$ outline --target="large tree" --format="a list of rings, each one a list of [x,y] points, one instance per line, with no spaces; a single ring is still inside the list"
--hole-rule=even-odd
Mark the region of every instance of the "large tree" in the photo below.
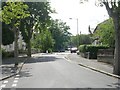
[[[42,30],[41,33],[37,33],[37,34],[32,41],[33,45],[33,48],[40,50],[42,52],[46,52],[48,50],[52,50],[53,47],[55,42],[54,43],[54,39],[53,39],[50,31],[48,30]]]
[[[115,31],[115,55],[114,70],[114,74],[120,75],[120,1],[116,2],[116,0],[111,0],[110,4],[108,1],[109,0],[103,0],[104,2],[103,3],[105,6],[107,10],[110,17],[112,17],[114,23]]]
[[[67,48],[67,43],[70,39],[70,35],[72,35],[67,31],[69,30],[69,26],[67,26],[65,22],[62,22],[61,20],[55,19],[57,20],[52,20],[51,23],[52,21],[51,26],[49,29],[50,30],[54,40],[55,40],[54,51],[58,51],[65,48],[66,46]]]
[[[27,5],[26,5],[22,2],[13,2],[8,0],[7,2],[6,0],[6,4],[3,8],[2,6],[2,13],[1,11],[2,17],[2,22],[5,22],[7,24],[11,24],[12,27],[11,30],[12,31],[14,32],[14,56],[16,59],[16,66],[18,64],[17,60],[18,54],[18,40],[19,30],[20,20],[25,18],[29,16],[29,12],[27,11],[28,7]]]
[[[46,30],[44,29],[48,27],[50,23],[50,20],[51,16],[50,18],[49,13],[53,12],[52,11],[48,2],[26,2],[26,3],[29,7],[28,11],[30,12],[30,17],[27,18],[21,21],[21,24],[20,29],[22,33],[23,38],[27,45],[27,49],[28,51],[27,53],[28,57],[31,57],[31,40],[33,33],[34,31],[35,33],[37,29],[37,31]],[[38,26],[40,27],[36,29],[36,28],[33,27],[36,26],[36,23],[36,21]]]

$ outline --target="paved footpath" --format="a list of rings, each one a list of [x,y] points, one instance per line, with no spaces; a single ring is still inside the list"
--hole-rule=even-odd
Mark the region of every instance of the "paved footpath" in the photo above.
[[[16,60],[13,58],[2,59],[2,65],[0,65],[1,70],[0,71],[1,75],[0,76],[0,81],[1,81],[8,78],[13,76],[18,73],[19,73],[20,70],[23,64],[23,62],[28,58],[24,57],[19,57],[18,60],[19,64],[17,68],[14,67],[14,64]]]
[[[65,57],[70,61],[71,61],[80,65],[91,69],[105,74],[115,77],[118,77],[120,80],[120,76],[114,75],[113,72],[113,66],[110,64],[105,63],[101,62],[99,62],[95,59],[88,59],[84,58],[79,55],[75,54],[77,53],[71,53],[73,54],[69,54]]]

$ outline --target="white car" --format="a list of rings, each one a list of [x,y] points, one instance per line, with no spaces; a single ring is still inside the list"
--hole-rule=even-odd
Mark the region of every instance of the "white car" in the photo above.
[[[70,49],[71,53],[76,53],[77,49],[78,51],[77,47],[74,47]]]

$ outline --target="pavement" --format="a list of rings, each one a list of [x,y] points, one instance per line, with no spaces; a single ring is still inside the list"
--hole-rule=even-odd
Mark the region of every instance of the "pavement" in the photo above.
[[[42,54],[31,55],[35,57],[33,57],[28,59],[23,66],[19,74],[15,75],[15,76],[2,81],[2,83],[1,87],[6,89],[7,88],[13,88],[11,89],[20,88],[87,88],[90,90],[93,88],[111,88],[113,90],[118,90],[112,88],[119,88],[120,83],[118,81],[119,79],[103,74],[78,65],[78,64],[67,61],[64,56],[67,56],[67,53],[53,53],[51,54]],[[73,53],[73,58],[76,57]],[[68,54],[70,54],[69,52]],[[100,89],[102,90],[104,89]]]
[[[64,56],[67,60],[78,64],[79,65],[93,70],[99,72],[113,77],[118,78],[120,79],[120,76],[113,74],[113,67],[112,65],[101,62],[99,62],[95,59],[88,59],[84,58],[79,55],[75,54],[77,53],[73,54],[74,53],[70,54],[71,53],[65,55],[64,53]],[[19,62],[18,68],[14,68],[14,64],[15,62],[14,58],[4,59],[2,61],[2,65],[0,66],[2,69],[1,71],[0,69],[0,73],[2,73],[2,76],[0,77],[0,81],[4,80],[15,75],[19,73],[22,68],[22,67],[24,64],[25,60],[27,60],[26,56],[20,56],[18,60]],[[35,57],[39,54],[34,54],[33,57]]]
[[[18,59],[19,64],[18,65],[15,69],[14,64],[16,60],[14,58],[10,58],[2,59],[2,65],[0,65],[1,70],[0,71],[1,75],[0,76],[0,81],[4,80],[13,76],[19,73],[22,68],[22,67],[24,63],[26,59],[27,61],[27,58],[22,56],[21,58],[21,55]]]
[[[73,54],[68,54],[65,58],[69,61],[76,63],[79,65],[93,70],[99,72],[113,77],[118,78],[120,79],[120,76],[113,74],[113,65],[102,62],[98,62],[97,59],[90,59],[84,58],[79,55],[75,54],[77,53],[71,53]]]

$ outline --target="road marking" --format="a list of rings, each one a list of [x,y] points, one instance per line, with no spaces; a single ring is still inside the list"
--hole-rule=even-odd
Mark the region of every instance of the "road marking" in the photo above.
[[[0,88],[4,88],[6,85],[6,84],[4,84],[0,86],[2,87]]]
[[[16,84],[12,84],[12,87],[16,87],[18,85]]]
[[[18,77],[21,75],[16,75]]]
[[[16,80],[20,78],[15,78]]]
[[[16,83],[19,81],[17,80],[12,81],[15,83]]]
[[[7,81],[2,82],[5,83],[5,84],[9,82]]]

